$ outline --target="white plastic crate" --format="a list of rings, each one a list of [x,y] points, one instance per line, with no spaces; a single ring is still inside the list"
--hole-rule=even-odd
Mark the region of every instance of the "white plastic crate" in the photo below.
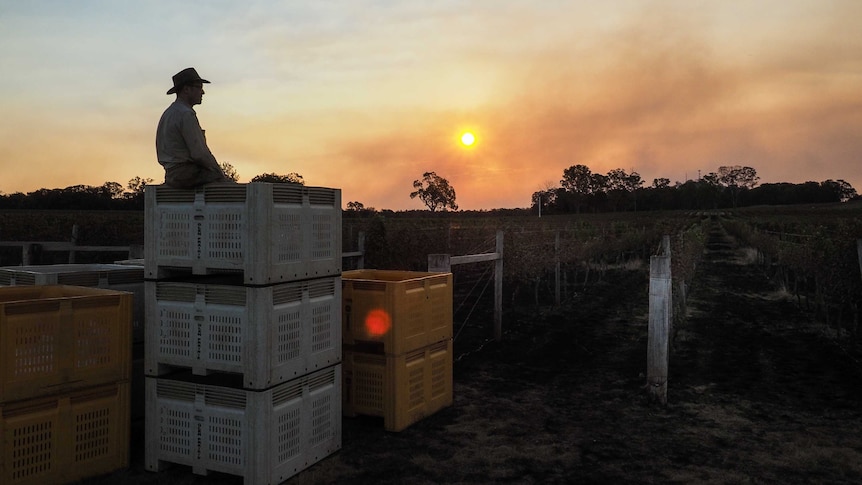
[[[206,474],[211,471],[243,476],[245,484],[279,484],[341,448],[341,365],[337,364],[263,391],[252,391],[203,383],[217,376],[201,377],[186,375],[183,379],[147,377],[147,404],[145,464],[147,470],[158,471],[171,462],[192,467],[194,474]]]
[[[336,276],[259,287],[183,282],[147,281],[146,286],[148,324],[145,355],[146,375],[163,375],[179,367],[189,368],[196,374],[206,374],[213,371],[242,374],[244,387],[258,391],[341,361],[341,278]]]
[[[246,184],[212,184],[193,190],[174,189],[163,185],[147,186],[145,197],[145,262],[147,279],[163,279],[190,271],[194,276],[230,272],[242,272],[244,285],[264,285],[341,274],[341,193],[339,189],[308,187],[295,184],[250,183]]]
[[[52,265],[12,266],[0,267],[0,286],[49,285],[64,285],[103,288],[120,291],[133,293],[132,322],[132,343],[144,343],[144,265],[98,264],[58,264]]]

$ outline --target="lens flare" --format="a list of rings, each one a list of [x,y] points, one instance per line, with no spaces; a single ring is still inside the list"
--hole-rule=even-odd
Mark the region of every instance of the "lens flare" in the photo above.
[[[385,335],[391,329],[391,317],[387,312],[381,309],[374,309],[368,313],[365,319],[365,329],[370,336],[377,337]]]

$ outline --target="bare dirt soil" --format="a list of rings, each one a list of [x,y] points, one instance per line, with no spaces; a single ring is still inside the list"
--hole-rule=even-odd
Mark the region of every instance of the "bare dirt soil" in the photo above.
[[[644,390],[647,346],[648,275],[644,271],[616,270],[559,310],[532,313],[528,308],[506,315],[504,343],[482,343],[481,337],[462,337],[455,342],[454,404],[399,433],[385,432],[377,418],[343,419],[343,449],[286,482],[290,484],[362,483],[377,484],[496,483],[539,484],[576,483],[862,483],[862,355],[817,327],[793,302],[783,298],[756,268],[745,263],[743,250],[716,224],[689,295],[688,322],[678,326],[671,356],[668,406],[649,404]],[[90,480],[87,484],[240,484],[242,478],[226,475],[194,476],[186,466],[159,473],[147,473],[143,467],[143,422],[133,425],[132,463],[128,470]]]

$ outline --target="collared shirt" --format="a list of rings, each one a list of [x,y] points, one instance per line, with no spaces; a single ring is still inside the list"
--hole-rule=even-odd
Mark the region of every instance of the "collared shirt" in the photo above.
[[[156,147],[158,162],[167,169],[175,166],[180,163],[192,162],[202,166],[218,168],[218,162],[207,146],[204,132],[201,128],[195,112],[191,107],[177,100],[170,105],[162,115],[159,121],[156,136]]]

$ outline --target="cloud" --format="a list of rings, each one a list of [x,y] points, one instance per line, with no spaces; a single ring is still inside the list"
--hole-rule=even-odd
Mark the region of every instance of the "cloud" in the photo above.
[[[763,182],[822,180],[842,177],[858,187],[860,183],[855,167],[862,149],[857,133],[862,124],[862,95],[838,79],[851,62],[846,55],[797,58],[794,42],[786,42],[785,61],[759,64],[756,59],[745,63],[712,43],[700,18],[688,22],[676,17],[639,17],[589,44],[572,36],[535,50],[531,57],[505,65],[505,82],[498,83],[497,101],[467,113],[483,142],[469,157],[454,150],[447,140],[465,116],[457,111],[420,111],[407,118],[403,113],[391,118],[401,120],[390,133],[342,145],[342,155],[347,167],[380,167],[375,193],[393,197],[397,186],[429,169],[451,180],[463,208],[528,205],[532,194],[549,180],[558,180],[566,167],[581,162],[601,174],[615,168],[638,171],[647,182],[660,176],[680,181],[716,170],[721,165],[748,165],[757,168]],[[831,46],[834,40],[821,30],[810,41],[818,46]],[[779,59],[772,46],[761,51]],[[823,71],[839,73],[818,81]],[[387,205],[380,198],[370,205]],[[823,49],[812,48],[813,56]]]
[[[0,57],[12,73],[1,80],[0,161],[4,166],[3,191],[127,180],[134,176],[163,177],[154,159],[153,132],[159,113],[172,100],[164,95],[173,72],[192,64],[212,82],[198,113],[217,158],[233,163],[245,181],[262,172],[301,173],[309,184],[342,187],[344,201],[355,200],[380,209],[421,208],[421,202],[409,198],[413,180],[430,170],[448,179],[457,192],[459,205],[466,209],[528,206],[532,193],[560,180],[564,168],[581,163],[602,174],[616,168],[638,171],[647,182],[662,176],[677,182],[716,170],[721,164],[755,166],[763,182],[845,179],[861,190],[862,126],[862,39],[855,24],[862,15],[862,1],[691,3],[673,0],[591,3],[549,0],[541,2],[312,2],[278,5],[261,0],[237,4],[211,2],[194,13],[203,20],[193,32],[186,27],[190,16],[162,16],[157,5],[103,9],[100,2],[87,2],[91,18],[65,10],[62,15],[16,6],[15,29],[0,29]],[[464,129],[474,130],[480,140],[472,151],[459,146],[457,138]],[[27,32],[51,29],[40,41]],[[189,49],[171,50],[174,42]]]

